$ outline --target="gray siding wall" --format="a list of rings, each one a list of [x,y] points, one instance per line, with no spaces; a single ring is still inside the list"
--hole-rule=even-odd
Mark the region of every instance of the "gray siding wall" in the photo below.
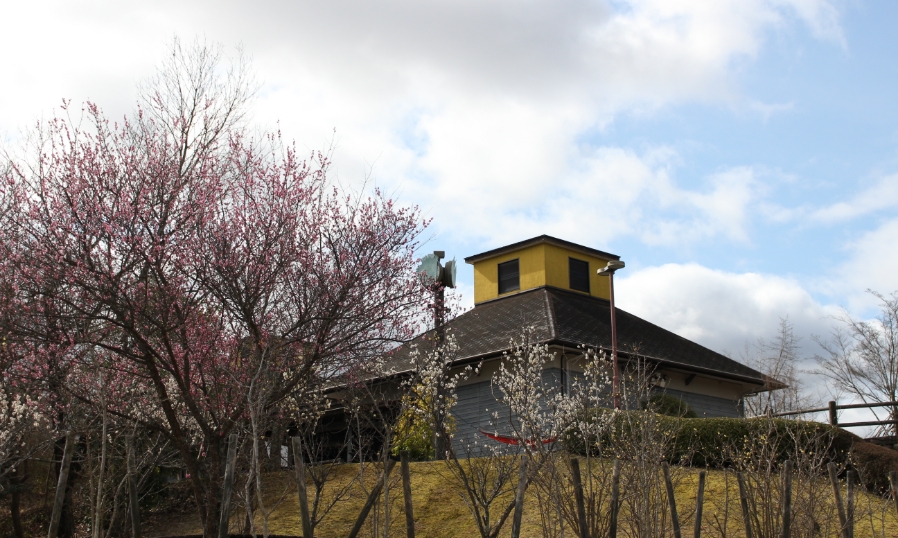
[[[510,423],[513,418],[507,405],[501,402],[502,394],[499,389],[493,387],[490,380],[458,387],[456,392],[457,402],[452,411],[456,427],[453,439],[453,447],[457,454],[461,455],[467,452],[479,453],[483,446],[491,446],[498,447],[503,445],[488,438],[479,432],[480,429],[502,435],[513,435],[514,431]],[[542,382],[547,391],[553,387],[557,389],[561,387],[563,372],[557,368],[546,368],[542,374]]]
[[[467,453],[476,454],[480,452],[483,446],[501,446],[480,433],[479,429],[504,435],[513,435],[509,407],[501,402],[501,391],[494,389],[490,380],[458,387],[457,392],[457,402],[452,411],[456,427],[453,442],[453,447],[457,454],[462,455]],[[742,402],[717,397],[669,389],[665,389],[664,393],[682,399],[701,417],[707,418],[720,417],[744,417]],[[545,388],[566,386],[566,390],[570,389],[570,380],[565,379],[564,372],[557,368],[546,368],[541,378]],[[611,407],[610,387],[606,406]],[[578,376],[577,372],[572,372],[572,376]],[[632,403],[631,407],[636,407],[638,403]],[[498,413],[498,419],[494,418],[494,413]]]
[[[658,391],[680,399],[686,402],[696,413],[701,418],[729,417],[734,418],[744,417],[744,407],[742,401],[670,389],[657,389]],[[571,372],[567,385],[569,391],[574,379],[582,379],[583,374],[579,372]],[[622,402],[622,407],[633,409],[641,408],[641,403],[636,401]],[[602,405],[611,408],[613,404],[610,385],[607,389],[607,396]]]
[[[497,412],[500,418],[498,422],[502,423],[508,420],[509,412],[507,407],[495,399],[491,382],[487,381],[458,387],[456,394],[457,402],[452,410],[452,414],[455,420],[455,431],[453,439],[453,448],[458,455],[463,455],[473,449],[475,444],[480,445],[493,442],[478,432],[479,429],[491,431],[499,427],[498,423],[494,425],[493,413]]]
[[[737,401],[723,398],[692,393],[670,389],[662,391],[671,396],[679,398],[687,403],[696,413],[701,418],[729,417],[738,418],[744,416],[744,409],[741,400]]]

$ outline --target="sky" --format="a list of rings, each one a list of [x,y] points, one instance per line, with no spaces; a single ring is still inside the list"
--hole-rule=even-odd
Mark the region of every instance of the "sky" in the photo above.
[[[404,204],[417,205],[432,222],[422,251],[441,250],[458,259],[544,233],[620,255],[628,266],[615,277],[617,306],[736,359],[747,355],[758,338],[773,338],[781,318],[788,317],[800,339],[804,384],[829,399],[812,357],[821,352],[813,338],[828,336],[842,314],[868,320],[877,314],[877,300],[867,290],[888,294],[898,289],[898,73],[898,2],[853,0],[448,0],[192,2],[15,2],[4,0],[0,20],[0,137],[13,146],[36,121],[56,114],[62,99],[96,102],[114,120],[132,112],[138,82],[152,76],[175,38],[219,43],[227,56],[241,48],[250,61],[259,88],[251,112],[255,125],[280,130],[303,151],[333,150],[332,178],[350,189],[380,188]],[[458,285],[463,305],[473,305],[472,269],[461,264]]]

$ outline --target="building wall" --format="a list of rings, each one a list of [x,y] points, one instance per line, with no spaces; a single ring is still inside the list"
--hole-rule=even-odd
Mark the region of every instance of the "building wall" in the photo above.
[[[486,380],[468,383],[457,388],[457,402],[452,411],[455,422],[455,430],[453,440],[453,447],[459,456],[467,454],[475,455],[481,454],[485,446],[501,446],[496,442],[491,440],[478,431],[480,429],[505,435],[513,435],[514,429],[511,425],[511,418],[508,406],[500,402],[502,392],[492,386],[489,375]],[[736,418],[744,416],[744,411],[741,401],[723,397],[684,391],[669,388],[658,391],[684,400],[701,418],[730,417]],[[582,376],[581,372],[573,371],[565,372],[556,366],[544,369],[542,380],[545,389],[560,388],[564,383],[566,391],[570,389],[573,379]],[[610,387],[608,387],[608,398],[604,404],[611,407]],[[637,407],[639,402],[629,402],[629,408]]]
[[[669,389],[662,391],[671,396],[679,398],[687,403],[696,413],[701,418],[729,417],[734,418],[744,417],[744,409],[741,400],[733,400],[719,397]]]
[[[502,394],[499,389],[493,387],[490,380],[459,386],[456,390],[457,402],[452,411],[455,422],[455,430],[453,440],[453,447],[457,454],[462,455],[469,454],[474,455],[482,453],[483,446],[501,447],[502,444],[492,440],[480,433],[479,429],[513,437],[515,429],[512,425],[512,417],[508,406],[500,401]],[[562,371],[557,368],[546,368],[542,375],[542,382],[547,390],[561,387],[562,379]]]
[[[498,264],[519,258],[520,282],[520,289],[502,295],[503,297],[531,289],[547,285],[569,290],[569,257],[589,262],[590,284],[590,295],[609,299],[609,278],[596,275],[597,270],[605,266],[608,260],[547,243],[542,243],[474,263],[474,296],[475,304],[498,298]]]
[[[520,284],[520,289],[502,295],[508,296],[518,292],[546,285],[545,264],[545,244],[538,244],[523,249],[491,258],[474,264],[474,286],[475,304],[499,297],[498,290],[498,264],[519,258]]]
[[[569,258],[575,258],[589,263],[590,295],[606,299],[610,298],[608,277],[598,276],[597,271],[605,266],[609,260],[592,256],[551,244],[545,244],[546,284],[552,286],[564,289],[570,289],[569,274]]]
[[[687,401],[690,405],[694,404],[699,415],[712,417],[725,416],[733,416],[732,411],[739,403],[746,394],[752,393],[758,386],[719,378],[663,368],[659,368],[652,372],[667,379],[665,392],[671,395],[682,398]],[[569,354],[564,364],[570,378],[575,378],[582,373],[584,366],[584,356],[573,356]],[[560,356],[565,352],[561,348],[553,347],[550,351],[555,352],[556,356]]]

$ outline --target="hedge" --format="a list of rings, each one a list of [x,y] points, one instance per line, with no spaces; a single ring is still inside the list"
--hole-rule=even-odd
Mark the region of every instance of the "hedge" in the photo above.
[[[650,409],[656,413],[663,415],[686,418],[698,418],[697,413],[683,400],[674,396],[662,393],[659,393],[652,396],[647,400],[642,403],[642,410]]]
[[[842,429],[819,423],[779,419],[757,418],[677,418],[639,411],[629,411],[616,414],[611,425],[605,430],[599,443],[594,440],[590,444],[608,449],[613,453],[618,440],[634,435],[634,428],[648,426],[664,438],[671,438],[663,458],[672,463],[718,468],[732,466],[735,458],[764,444],[773,450],[776,463],[792,458],[796,452],[796,442],[805,446],[816,441],[820,442],[820,448],[827,451],[826,460],[847,463],[852,445],[861,438]],[[571,428],[564,437],[566,447],[570,452],[582,455],[586,453],[583,439],[576,428]],[[608,414],[609,410],[601,410],[596,413]]]

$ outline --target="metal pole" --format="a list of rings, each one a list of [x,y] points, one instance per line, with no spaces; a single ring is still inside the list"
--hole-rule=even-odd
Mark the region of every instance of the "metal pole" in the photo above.
[[[443,376],[440,376],[436,387],[437,391],[436,427],[433,432],[434,459],[439,460],[445,460],[448,447],[448,440],[445,434],[444,426],[446,421],[445,410],[441,404],[446,398],[446,391]],[[445,329],[444,325],[445,307],[445,291],[443,285],[438,282],[433,286],[434,298],[434,317],[435,333],[438,349],[442,360],[445,360]]]
[[[614,298],[613,270],[609,274],[609,296],[611,316],[612,348],[613,380],[612,388],[614,405],[614,410],[620,410],[621,406],[620,397],[620,375],[617,351],[616,320]]]

